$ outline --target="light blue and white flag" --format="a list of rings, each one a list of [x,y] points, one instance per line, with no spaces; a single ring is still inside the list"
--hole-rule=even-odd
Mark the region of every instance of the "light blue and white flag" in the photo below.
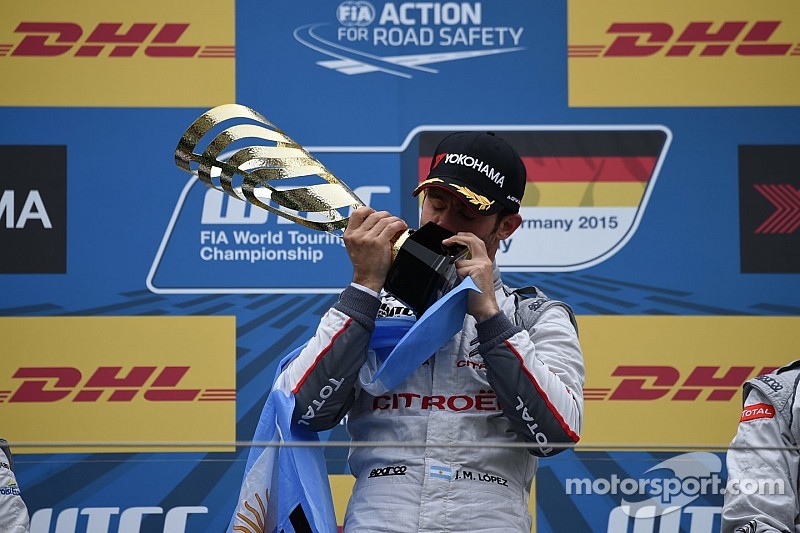
[[[335,533],[337,527],[329,481],[322,448],[307,446],[280,446],[284,443],[320,442],[318,435],[291,423],[296,397],[289,391],[277,386],[279,373],[304,349],[305,344],[293,351],[280,362],[271,391],[267,398],[252,441],[271,445],[251,448],[237,505],[228,529],[229,533],[292,533],[310,530],[316,533]],[[374,395],[395,387],[461,329],[466,312],[468,289],[479,291],[471,278],[467,278],[433,305],[416,321],[404,317],[377,319],[370,345],[374,360],[366,364],[360,375],[361,387]]]

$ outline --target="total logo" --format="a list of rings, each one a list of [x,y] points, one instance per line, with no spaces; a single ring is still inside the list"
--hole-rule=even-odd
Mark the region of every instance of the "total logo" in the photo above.
[[[330,23],[319,22],[303,25],[294,30],[294,38],[302,44],[331,58],[316,63],[322,66],[349,75],[379,72],[406,78],[425,73],[434,74],[439,71],[427,65],[525,50],[522,41],[525,27],[513,25],[488,25],[484,23],[484,7],[496,5],[477,2],[387,2],[378,8],[366,0],[350,0],[340,3],[334,14],[339,26],[332,29]]]

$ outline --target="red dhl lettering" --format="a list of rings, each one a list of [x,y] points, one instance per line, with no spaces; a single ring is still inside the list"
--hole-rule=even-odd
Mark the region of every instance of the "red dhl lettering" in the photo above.
[[[621,365],[616,367],[610,376],[622,378],[615,388],[584,388],[584,396],[586,400],[639,401],[648,401],[666,398],[672,401],[729,401],[740,394],[742,384],[752,377],[773,371],[776,367],[764,367],[755,372],[758,367],[748,366],[733,366],[726,368],[718,366],[698,366],[693,368],[684,379],[677,368],[671,366],[651,365]]]
[[[68,54],[75,57],[98,57],[107,49],[109,58],[133,57],[142,48],[145,56],[155,58],[178,58],[207,57],[230,58],[234,57],[235,46],[202,46],[176,45],[189,27],[190,23],[168,23],[136,22],[132,23],[114,22],[102,22],[91,28],[87,29],[75,22],[19,22],[14,32],[24,35],[17,45],[0,45],[0,54],[21,57],[53,57]]]
[[[476,395],[455,395],[451,396],[437,395],[426,396],[414,393],[398,393],[375,397],[373,401],[373,410],[393,410],[402,408],[428,410],[434,410],[465,411],[469,410],[488,411],[500,411],[495,391],[481,391]]]
[[[759,403],[744,408],[739,422],[745,422],[763,418],[773,418],[775,414],[775,410],[773,406],[765,403]]]
[[[669,57],[687,57],[696,52],[701,57],[716,57],[731,53],[742,56],[780,56],[800,54],[800,48],[796,43],[770,42],[782,21],[770,20],[769,21],[693,21],[682,27],[676,27],[666,22],[615,22],[610,25],[606,33],[615,37],[610,46],[594,45],[569,45],[569,57],[648,57],[662,52]]]
[[[190,370],[190,367],[178,366],[157,367],[153,366],[136,366],[124,371],[122,367],[98,367],[84,381],[84,375],[79,369],[72,367],[19,367],[11,378],[24,380],[8,399],[8,403],[32,403],[55,402],[66,400],[73,402],[96,402],[105,399],[110,402],[130,402],[140,395],[144,400],[156,402],[227,401],[235,401],[236,389],[207,389],[177,388],[180,382]],[[1,401],[12,391],[0,396]]]

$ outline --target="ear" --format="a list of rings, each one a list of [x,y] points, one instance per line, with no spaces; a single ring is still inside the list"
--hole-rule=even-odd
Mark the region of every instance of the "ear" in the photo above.
[[[514,213],[505,216],[500,223],[497,234],[498,238],[502,241],[512,235],[521,224],[523,219],[519,213]]]

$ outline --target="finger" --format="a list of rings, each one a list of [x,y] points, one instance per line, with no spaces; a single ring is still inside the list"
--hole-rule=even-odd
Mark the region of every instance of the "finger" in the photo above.
[[[404,220],[397,217],[391,217],[381,222],[385,222],[385,226],[381,231],[379,237],[393,242],[401,233],[408,229],[408,227]]]
[[[360,227],[362,230],[369,232],[376,228],[378,232],[383,229],[385,223],[383,221],[394,216],[386,211],[373,211],[363,222]]]
[[[374,227],[376,231],[383,231],[388,225],[398,223],[405,223],[402,219],[396,216],[392,215],[387,212],[381,212],[374,215],[375,222]],[[386,215],[379,218],[378,219],[378,215]]]
[[[360,227],[369,216],[376,211],[368,206],[362,206],[352,212],[348,220],[348,224],[346,230],[347,231],[353,230]]]
[[[469,251],[469,258],[476,259],[488,258],[488,254],[484,241],[473,234],[468,232],[459,232],[459,233],[442,241],[442,244],[446,246],[450,246],[454,244],[460,244],[466,246]]]

